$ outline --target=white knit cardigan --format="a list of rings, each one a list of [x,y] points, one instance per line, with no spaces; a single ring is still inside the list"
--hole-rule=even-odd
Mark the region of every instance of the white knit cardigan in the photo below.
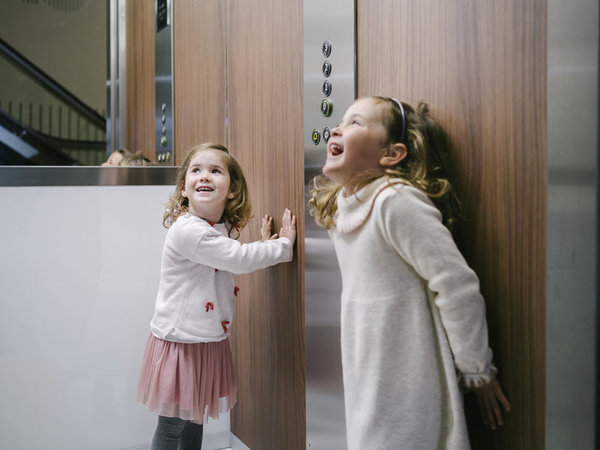
[[[293,256],[293,246],[289,239],[281,238],[242,244],[229,237],[225,224],[212,224],[190,213],[179,217],[167,233],[163,250],[160,281],[151,328],[152,334],[161,339],[183,343],[211,342],[220,341],[228,337],[233,321],[235,288],[233,274],[247,273],[280,263],[290,261]]]
[[[442,222],[440,212],[422,192],[401,180],[383,177],[362,188],[357,194],[344,197],[342,191],[337,199],[336,227],[330,231],[342,273],[341,326],[342,354],[348,449],[425,449],[469,449],[469,444],[459,380],[469,387],[489,380],[495,373],[489,346],[484,304],[476,275],[468,266]]]

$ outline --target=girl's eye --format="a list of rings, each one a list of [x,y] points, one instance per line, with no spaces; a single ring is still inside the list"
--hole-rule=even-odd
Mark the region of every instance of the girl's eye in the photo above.
[[[193,168],[192,171],[192,173],[198,173],[199,171],[199,169],[197,168]]]
[[[218,169],[213,169],[214,170],[211,172],[215,173],[219,173],[220,175],[221,171]]]

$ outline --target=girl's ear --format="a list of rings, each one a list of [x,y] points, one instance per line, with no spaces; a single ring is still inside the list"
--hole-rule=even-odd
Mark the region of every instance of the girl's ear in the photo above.
[[[407,154],[407,150],[405,145],[401,143],[392,144],[382,152],[382,155],[379,161],[380,166],[385,167],[392,167],[396,165],[405,158]]]

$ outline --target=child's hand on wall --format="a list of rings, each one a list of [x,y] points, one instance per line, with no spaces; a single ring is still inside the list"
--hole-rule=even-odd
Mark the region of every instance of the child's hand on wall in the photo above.
[[[296,237],[296,217],[292,214],[290,210],[286,208],[283,214],[282,219],[282,226],[280,230],[279,235],[288,239],[294,244]]]
[[[510,412],[511,407],[509,402],[505,396],[498,380],[495,378],[489,382],[481,386],[472,388],[471,389],[476,395],[479,408],[484,424],[488,425],[494,430],[499,426],[503,426],[503,419],[502,406],[506,412]]]
[[[273,224],[273,217],[266,215],[262,218],[261,229],[261,241],[265,241],[271,239],[275,239],[279,236],[276,234],[272,234]]]

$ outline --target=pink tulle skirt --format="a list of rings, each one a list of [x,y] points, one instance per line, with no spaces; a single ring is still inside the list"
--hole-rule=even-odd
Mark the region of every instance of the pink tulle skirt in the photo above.
[[[146,405],[149,410],[168,417],[177,417],[197,423],[206,423],[209,417],[217,419],[220,413],[227,412],[236,404],[237,388],[230,344],[228,339],[216,342],[186,344],[167,341],[157,338],[151,334],[146,345],[137,392],[137,400]]]

